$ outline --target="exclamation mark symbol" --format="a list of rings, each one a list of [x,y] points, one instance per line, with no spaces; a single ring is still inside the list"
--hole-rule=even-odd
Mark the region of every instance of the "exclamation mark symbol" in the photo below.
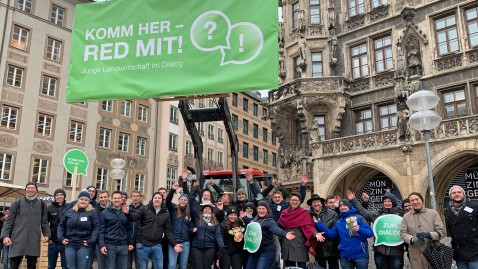
[[[239,43],[240,49],[239,47],[239,52],[242,52],[240,53],[244,52],[243,43],[244,39],[244,35],[242,34],[240,34],[239,37]]]
[[[179,48],[178,49],[178,53],[182,53],[182,40],[183,42],[182,36],[179,36],[178,39],[178,44]]]

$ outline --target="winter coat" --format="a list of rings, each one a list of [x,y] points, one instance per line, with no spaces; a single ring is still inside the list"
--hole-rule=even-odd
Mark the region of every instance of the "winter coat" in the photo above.
[[[422,269],[431,268],[431,267],[422,253],[428,244],[433,243],[438,243],[442,239],[446,237],[446,231],[443,222],[440,217],[438,212],[434,210],[422,207],[421,211],[416,213],[414,209],[404,215],[403,218],[400,231],[400,235],[403,241],[409,245],[409,249],[410,269]],[[432,239],[425,239],[426,244],[422,245],[418,243],[411,245],[409,241],[419,232],[430,232],[432,236]]]
[[[141,220],[137,237],[136,236],[136,241],[144,245],[149,246],[160,244],[167,238],[167,239],[172,246],[176,246],[177,242],[172,234],[170,216],[168,211],[166,207],[162,206],[158,214],[153,206],[152,201],[147,205],[142,207],[136,212],[129,212],[128,217],[131,221]]]
[[[352,260],[369,257],[368,248],[368,243],[367,238],[374,236],[371,228],[366,221],[361,215],[357,214],[357,210],[353,206],[346,212],[341,212],[340,217],[336,222],[332,229],[328,229],[322,222],[316,222],[316,227],[318,230],[323,232],[327,239],[333,239],[339,236],[340,238],[339,252],[341,257]],[[354,232],[350,235],[345,219],[352,216],[357,216],[357,223],[360,227],[358,232]]]
[[[177,214],[177,210],[178,206],[171,202],[175,192],[175,190],[171,189],[168,194],[166,199],[166,203],[170,216],[172,231],[173,235],[178,243],[187,242],[191,241],[191,237],[193,233],[194,225],[191,217],[187,218],[184,213],[179,219],[176,214]]]
[[[274,234],[280,238],[285,238],[287,233],[283,230],[277,225],[276,221],[274,221],[271,215],[268,215],[263,218],[256,216],[251,222],[256,222],[260,224],[262,232],[262,238],[260,246],[256,253],[275,251],[275,246],[273,236]]]
[[[396,206],[389,209],[385,208],[379,210],[373,211],[366,210],[358,200],[355,198],[351,200],[354,207],[358,209],[360,215],[362,215],[367,221],[374,222],[379,217],[383,215],[392,214],[397,215],[403,217],[405,212],[397,207]],[[374,246],[374,251],[380,253],[384,255],[396,256],[400,256],[404,255],[404,245],[402,244],[397,246],[390,246],[382,245]]]
[[[61,219],[59,217],[61,213],[69,204],[64,202],[61,206],[55,200],[52,204],[47,207],[47,214],[48,222],[50,223],[50,227],[51,235],[50,240],[55,243],[60,243],[60,241],[58,241],[57,234],[57,228]]]
[[[132,236],[133,244],[134,246],[136,242],[136,238],[139,230],[140,220],[136,220],[138,221],[130,221],[132,226]],[[136,207],[132,202],[129,206],[129,211],[132,212],[137,212],[143,205],[140,201],[139,203]]]
[[[322,258],[336,255],[338,252],[339,239],[332,240],[326,240],[323,242],[317,242],[316,250],[317,256]],[[335,224],[338,218],[337,213],[333,210],[323,207],[319,214],[318,214],[320,222],[322,222],[327,228],[331,229]]]
[[[58,227],[57,234],[59,242],[61,242],[65,239],[68,239],[68,244],[79,246],[79,245],[83,245],[83,241],[87,241],[88,245],[92,245],[96,244],[98,238],[99,230],[99,218],[95,210],[94,210],[90,204],[86,209],[79,208],[77,212],[72,209],[67,210],[62,216]]]
[[[284,199],[278,204],[274,203],[273,199],[271,198],[269,202],[269,205],[271,209],[273,219],[277,222],[278,221],[283,210],[287,209],[290,205],[288,201]],[[300,187],[299,191],[301,198],[300,203],[302,204],[305,198],[306,194],[307,186],[301,184]],[[264,197],[268,195],[269,193],[274,187],[272,184],[265,189],[262,193]]]
[[[224,244],[224,248],[223,251],[226,251],[229,255],[229,256],[235,253],[241,252],[243,251],[244,243],[244,237],[240,242],[236,242],[234,239],[235,236],[233,232],[232,234],[229,232],[233,230],[226,227],[226,225],[224,221],[220,226],[221,233],[223,240]],[[244,229],[243,234],[245,231],[245,227],[241,226],[234,226],[233,224],[233,227],[243,228]]]
[[[110,206],[103,211],[100,217],[100,225],[99,240],[98,240],[100,249],[108,244],[116,245],[118,246],[133,245],[132,232],[132,223],[121,210],[118,210]]]
[[[220,225],[211,225],[207,223],[201,224],[197,228],[197,232],[193,235],[192,246],[200,249],[213,248],[217,248],[222,249],[224,246],[224,244],[220,229]]]
[[[50,237],[51,235],[47,217],[47,208],[46,203],[37,198],[30,201],[24,197],[12,203],[9,215],[5,221],[1,233],[0,238],[10,237],[13,244],[9,246],[9,258],[27,255],[28,256],[40,256],[40,245],[41,233],[46,237]]]
[[[467,201],[456,216],[449,206],[445,211],[446,225],[452,239],[452,246],[454,250],[454,259],[460,261],[465,261],[478,260],[478,204],[475,202]]]

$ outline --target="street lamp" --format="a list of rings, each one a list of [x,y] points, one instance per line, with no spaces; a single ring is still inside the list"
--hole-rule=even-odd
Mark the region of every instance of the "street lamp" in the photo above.
[[[117,187],[116,187],[118,190],[119,183],[121,179],[125,177],[126,174],[124,170],[122,169],[126,166],[126,162],[118,156],[117,158],[113,158],[110,162],[110,165],[113,169],[110,170],[109,175],[111,178],[117,181]]]
[[[436,200],[432,169],[429,144],[429,137],[430,131],[438,126],[442,119],[440,115],[432,109],[439,103],[439,98],[437,94],[431,91],[425,90],[420,90],[409,96],[407,102],[407,106],[412,110],[416,112],[409,117],[409,124],[412,129],[422,132],[425,141],[426,153],[428,172],[429,188],[431,200],[431,205],[432,209],[437,210],[436,204]]]

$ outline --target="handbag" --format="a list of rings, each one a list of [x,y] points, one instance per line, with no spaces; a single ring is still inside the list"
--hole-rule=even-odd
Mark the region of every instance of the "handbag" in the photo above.
[[[311,262],[307,265],[307,269],[325,269],[319,265],[319,264],[315,262]]]
[[[433,269],[450,269],[453,261],[453,248],[452,248],[441,243],[437,244],[431,244],[427,246],[423,252],[423,254]]]

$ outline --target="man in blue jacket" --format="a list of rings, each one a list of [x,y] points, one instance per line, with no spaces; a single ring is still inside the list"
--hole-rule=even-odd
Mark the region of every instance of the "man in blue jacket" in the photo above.
[[[122,193],[121,191],[114,191],[112,197],[112,205],[103,211],[100,217],[100,222],[99,245],[101,252],[101,254],[106,256],[105,260],[106,268],[109,269],[127,269],[128,251],[133,250],[132,229],[131,223],[122,211],[123,202]]]

